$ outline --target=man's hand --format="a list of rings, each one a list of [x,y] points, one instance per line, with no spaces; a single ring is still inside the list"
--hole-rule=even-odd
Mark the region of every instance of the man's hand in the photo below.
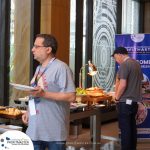
[[[29,116],[28,115],[28,111],[26,112],[22,115],[22,119],[23,123],[27,125],[28,124],[28,120]]]
[[[30,91],[29,94],[35,97],[43,97],[45,93],[43,89],[40,87],[39,86],[35,87],[35,90]]]
[[[136,117],[136,119],[140,120],[144,120],[147,114],[145,113],[147,113],[146,110],[145,106],[141,103],[139,103],[138,106],[138,111]]]

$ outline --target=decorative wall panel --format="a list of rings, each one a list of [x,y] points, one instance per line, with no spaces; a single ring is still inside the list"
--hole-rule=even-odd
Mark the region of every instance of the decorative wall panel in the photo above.
[[[94,2],[94,6],[93,25],[93,61],[96,65],[98,68],[98,73],[93,78],[93,85],[96,86],[100,87],[108,91],[112,90],[113,88],[114,79],[115,73],[115,63],[113,59],[113,58],[110,57],[113,52],[114,48],[114,40],[116,29],[116,6],[117,0],[95,0]]]

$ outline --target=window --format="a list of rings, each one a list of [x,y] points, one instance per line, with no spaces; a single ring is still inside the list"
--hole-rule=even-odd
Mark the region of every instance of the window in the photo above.
[[[127,34],[139,33],[139,15],[140,5],[138,1],[132,0],[123,0],[122,3],[122,9],[123,7],[122,12],[122,33],[126,33],[124,34],[129,33]]]
[[[79,78],[78,78],[81,66],[83,66],[87,63],[90,58],[94,64],[98,67],[98,73],[97,75],[93,77],[93,86],[97,86],[102,88],[108,91],[112,90],[113,88],[115,69],[115,64],[114,60],[110,58],[110,56],[113,52],[114,48],[114,39],[116,31],[116,17],[117,13],[116,9],[117,5],[117,0],[105,0],[107,1],[99,0],[85,0],[81,2],[80,0],[71,0],[71,17],[70,35],[71,39],[70,54],[70,65],[73,71],[75,76],[76,86],[78,86],[78,84]],[[84,86],[85,88],[91,86],[91,80],[90,83],[91,77],[87,77],[86,72],[86,70],[82,72],[85,79],[84,82]]]
[[[31,21],[31,1],[29,0],[22,1],[18,0],[11,0],[10,28],[10,72],[9,76],[10,78],[10,82],[14,82],[15,83],[29,85],[30,79],[30,39]],[[26,93],[23,92],[10,87],[10,104],[14,104],[12,100],[17,99],[17,98],[26,96]]]
[[[69,65],[73,72],[73,73],[75,77],[75,31],[76,17],[76,0],[71,0],[70,3],[70,52],[69,61]]]

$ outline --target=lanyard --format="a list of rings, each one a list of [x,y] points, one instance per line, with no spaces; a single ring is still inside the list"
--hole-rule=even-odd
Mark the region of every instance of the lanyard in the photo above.
[[[51,59],[41,74],[39,74],[41,69],[41,66],[40,66],[37,74],[35,78],[35,80],[32,85],[33,87],[37,86],[39,80],[43,75],[45,73],[49,66],[56,58],[55,57]]]

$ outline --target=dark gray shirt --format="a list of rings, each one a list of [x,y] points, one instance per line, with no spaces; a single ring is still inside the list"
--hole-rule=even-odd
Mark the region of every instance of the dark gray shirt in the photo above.
[[[129,99],[135,102],[137,102],[141,101],[141,94],[142,84],[141,86],[142,82],[143,76],[139,62],[131,58],[129,58],[123,62],[120,66],[118,72],[118,79],[123,79],[127,80],[127,85],[125,90],[120,99],[120,102],[125,102],[127,98],[128,99]]]

